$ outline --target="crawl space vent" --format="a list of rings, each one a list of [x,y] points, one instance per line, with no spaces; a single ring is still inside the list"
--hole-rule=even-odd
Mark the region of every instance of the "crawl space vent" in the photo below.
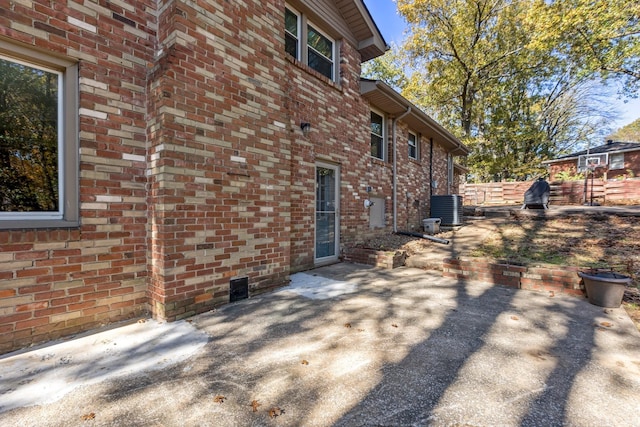
[[[248,277],[244,277],[242,278],[234,279],[230,281],[230,302],[233,302],[248,298]]]

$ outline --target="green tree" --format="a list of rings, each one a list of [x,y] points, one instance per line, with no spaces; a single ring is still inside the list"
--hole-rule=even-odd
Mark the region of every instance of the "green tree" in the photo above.
[[[445,124],[456,124],[465,138],[476,136],[483,130],[478,126],[484,114],[478,103],[484,91],[491,90],[491,86],[503,79],[510,78],[514,70],[511,66],[528,42],[527,33],[518,23],[516,17],[522,13],[523,3],[504,0],[398,0],[398,8],[412,28],[405,46],[411,58],[414,71],[406,90],[411,93],[413,99],[420,100],[423,106],[426,101],[430,107],[437,106],[437,118]]]
[[[383,56],[375,58],[363,64],[362,71],[363,77],[382,81],[389,85],[399,92],[402,92],[408,83],[407,77],[404,70],[407,65],[406,59],[403,54],[403,51],[395,44],[391,44],[390,48]]]
[[[52,211],[58,209],[58,103],[58,87],[57,76],[53,73],[6,60],[0,59],[0,211],[19,212],[24,211]]]
[[[584,76],[597,77],[605,79],[621,79],[625,84],[626,94],[633,97],[638,96],[636,92],[640,86],[640,2],[625,0],[536,0],[532,6],[527,23],[535,34],[530,47],[534,49],[551,50],[566,60]]]
[[[611,139],[616,141],[633,142],[640,142],[640,118],[631,123],[617,130],[613,133],[606,138]]]
[[[472,150],[467,165],[477,180],[529,178],[542,172],[541,162],[596,137],[602,138],[600,131],[609,115],[598,98],[592,75],[575,64],[571,57],[540,37],[541,26],[534,16],[539,12],[537,0],[398,0],[398,9],[410,26],[408,37],[395,57],[406,58],[402,69],[412,71],[403,81],[402,93],[459,136]],[[384,75],[395,75],[386,69]]]

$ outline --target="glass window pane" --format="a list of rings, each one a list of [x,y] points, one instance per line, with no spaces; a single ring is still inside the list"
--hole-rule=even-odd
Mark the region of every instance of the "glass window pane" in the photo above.
[[[58,112],[59,74],[0,58],[0,212],[55,212],[59,210],[58,181],[59,177],[58,164]]]
[[[623,169],[624,167],[624,153],[614,153],[616,154],[611,154],[610,159],[610,163],[609,168],[613,170],[616,169]]]
[[[384,121],[383,117],[375,112],[371,111],[371,118],[370,122],[371,130],[371,154],[372,156],[380,159],[384,159],[384,147],[383,143]]]
[[[321,258],[333,256],[336,254],[335,233],[336,217],[335,213],[316,213],[316,258]]]
[[[416,135],[409,133],[408,137],[409,151],[409,157],[415,159],[417,159],[417,146]]]
[[[297,38],[298,36],[298,16],[294,13],[288,9],[286,9],[285,14],[285,27],[286,31],[292,35]]]
[[[285,51],[290,55],[297,59],[299,59],[298,52],[298,40],[294,38],[288,34],[285,34]]]
[[[326,37],[321,34],[311,26],[308,26],[308,45],[328,59],[331,60],[333,59],[333,42]]]
[[[308,63],[309,67],[317,71],[328,78],[332,80],[333,74],[333,63],[329,61],[325,58],[309,48],[308,51]]]
[[[371,155],[376,158],[383,159],[383,139],[380,137],[372,134],[371,139]]]
[[[383,117],[373,112],[371,112],[371,132],[376,135],[381,136],[382,136],[383,132]]]

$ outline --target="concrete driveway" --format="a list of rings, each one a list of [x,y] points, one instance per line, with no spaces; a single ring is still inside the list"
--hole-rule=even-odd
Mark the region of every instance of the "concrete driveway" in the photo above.
[[[52,346],[0,359],[0,426],[417,426],[640,426],[640,334],[622,308],[605,309],[591,305],[585,299],[503,288],[480,283],[462,283],[411,267],[385,271],[347,264],[339,264],[292,276],[292,286],[192,318],[192,322],[177,322],[168,326],[149,321],[106,333],[116,334],[105,341],[99,334],[64,343],[64,352]],[[5,404],[16,399],[27,385],[38,389],[38,378],[46,372],[37,365],[50,362],[49,371],[58,374],[59,382],[78,386],[64,395],[51,387],[46,404],[23,401],[34,406],[10,409]],[[134,334],[138,340],[146,334],[153,335],[151,351],[143,340],[123,351],[105,352],[104,346],[111,348],[130,342]],[[140,364],[133,372],[120,370],[128,358]],[[91,373],[109,371],[97,382]],[[93,347],[100,348],[97,358],[90,357]]]

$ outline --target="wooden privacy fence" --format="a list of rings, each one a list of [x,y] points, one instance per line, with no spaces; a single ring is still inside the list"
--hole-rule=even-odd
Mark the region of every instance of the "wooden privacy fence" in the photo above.
[[[524,202],[524,194],[535,181],[526,181],[524,182],[500,182],[477,184],[461,184],[459,189],[465,205],[517,204]],[[586,191],[587,201],[594,200],[601,204],[628,204],[633,202],[640,203],[640,178],[630,178],[632,179],[604,181],[600,179],[588,179],[586,183]],[[585,195],[585,180],[578,181],[550,182],[551,191],[550,198],[550,204],[562,205],[583,204]]]

